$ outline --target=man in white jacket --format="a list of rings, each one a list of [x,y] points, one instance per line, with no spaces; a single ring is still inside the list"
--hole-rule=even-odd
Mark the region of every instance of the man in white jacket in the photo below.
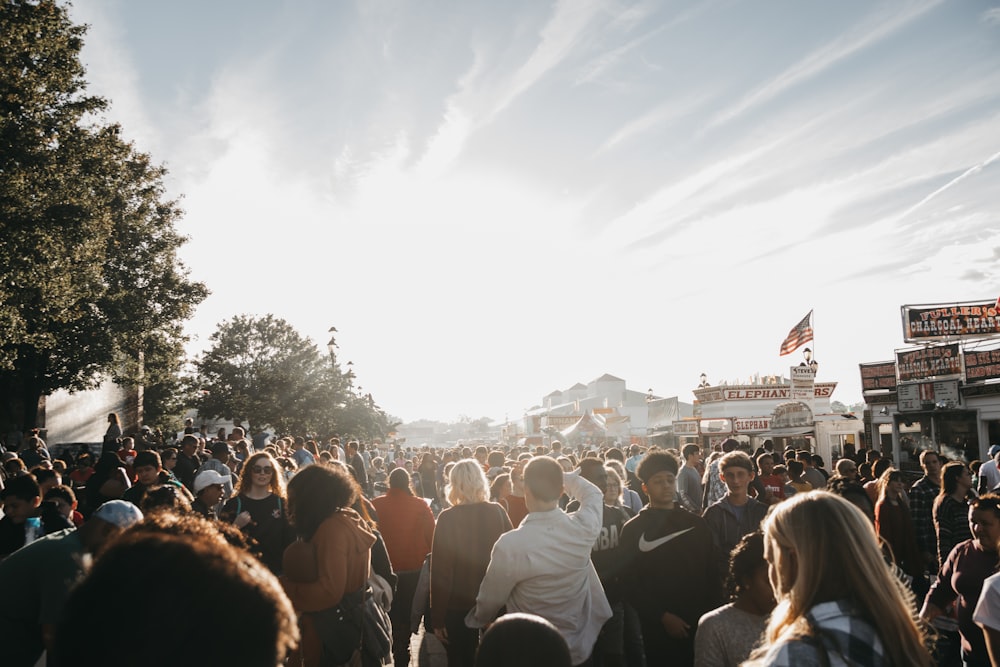
[[[524,469],[524,486],[525,500],[529,513],[518,528],[502,535],[493,548],[491,560],[477,596],[476,606],[465,619],[468,627],[486,627],[493,621],[501,607],[506,606],[508,612],[523,612],[538,615],[552,623],[560,632],[568,644],[574,665],[585,663],[590,657],[600,630],[612,613],[600,581],[591,561],[591,550],[601,531],[603,515],[603,491],[579,475],[579,471],[564,473],[556,461],[547,457],[534,457]],[[557,505],[563,489],[581,503],[578,512],[566,514]]]

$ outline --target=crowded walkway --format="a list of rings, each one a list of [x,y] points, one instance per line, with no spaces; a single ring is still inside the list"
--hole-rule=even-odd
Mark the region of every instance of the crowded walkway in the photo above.
[[[696,444],[670,449],[552,443],[546,447],[490,446],[435,448],[305,436],[255,437],[239,427],[209,435],[190,426],[169,444],[151,433],[113,434],[100,449],[63,450],[54,458],[37,433],[3,456],[3,517],[0,521],[0,632],[4,665],[116,664],[365,665],[579,665],[640,667],[658,665],[989,665],[1000,645],[1000,580],[996,578],[1000,507],[989,472],[924,451],[922,478],[911,485],[875,451],[834,462],[831,471],[810,452],[727,440],[709,453]],[[108,621],[128,618],[128,631],[108,633]]]

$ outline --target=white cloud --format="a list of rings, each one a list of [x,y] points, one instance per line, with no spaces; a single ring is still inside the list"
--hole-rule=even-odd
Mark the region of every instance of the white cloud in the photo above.
[[[984,11],[981,16],[981,22],[991,25],[1000,25],[1000,7],[995,7]]]
[[[769,101],[786,91],[816,76],[841,61],[884,39],[938,5],[943,0],[931,0],[912,4],[901,11],[897,6],[891,5],[867,20],[850,32],[837,38],[804,58],[768,82],[752,91],[733,106],[719,113],[711,120],[709,127],[727,123],[751,109]]]
[[[637,137],[650,130],[660,128],[678,119],[692,114],[709,101],[712,97],[707,93],[701,93],[682,99],[672,99],[663,103],[631,121],[611,135],[596,151],[596,155],[606,152],[625,142]]]

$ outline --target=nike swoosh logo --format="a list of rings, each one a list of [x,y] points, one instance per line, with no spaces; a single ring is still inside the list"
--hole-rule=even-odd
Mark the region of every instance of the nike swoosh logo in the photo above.
[[[673,533],[670,534],[652,541],[647,541],[642,533],[638,543],[638,547],[641,552],[648,552],[653,550],[679,536],[689,532],[695,528],[690,526],[690,528]]]

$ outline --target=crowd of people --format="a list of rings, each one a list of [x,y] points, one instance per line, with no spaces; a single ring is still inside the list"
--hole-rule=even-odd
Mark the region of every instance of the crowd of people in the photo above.
[[[1000,575],[996,575],[1000,539],[999,446],[983,466],[943,461],[938,453],[926,450],[919,459],[924,473],[913,485],[874,450],[836,461],[830,473],[821,458],[804,450],[776,451],[769,441],[756,451],[731,438],[707,454],[698,443],[676,449],[580,445],[419,448],[350,439],[248,434],[241,426],[211,434],[190,424],[170,442],[148,431],[125,436],[113,414],[101,450],[65,450],[54,458],[36,432],[3,453],[0,534],[0,640],[4,664],[92,664],[408,665],[419,662],[410,652],[412,636],[422,628],[443,645],[449,667],[511,665],[642,667],[658,665],[988,665],[1000,657]],[[128,631],[106,631],[125,612]],[[182,641],[160,642],[167,629]]]

